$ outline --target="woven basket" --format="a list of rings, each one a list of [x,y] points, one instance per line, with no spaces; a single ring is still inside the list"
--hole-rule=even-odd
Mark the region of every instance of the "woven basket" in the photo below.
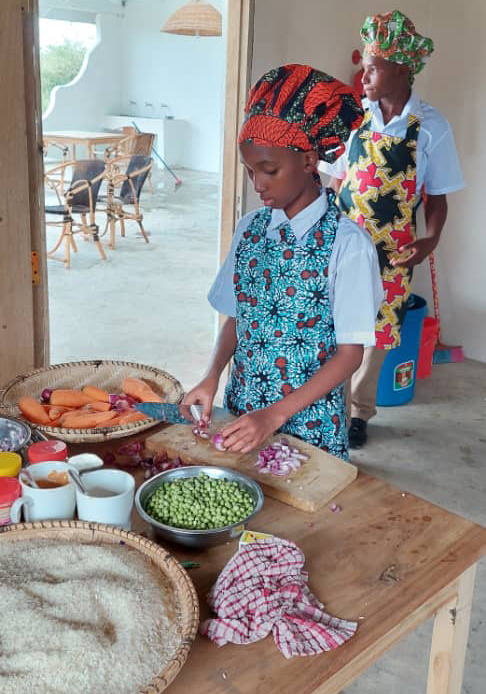
[[[24,419],[17,405],[20,397],[27,395],[39,397],[43,389],[70,388],[79,389],[86,385],[94,385],[110,392],[120,392],[122,380],[127,377],[143,378],[167,403],[179,403],[183,396],[183,388],[179,381],[171,375],[154,367],[130,362],[93,360],[58,364],[18,376],[0,390],[0,414]],[[160,423],[152,418],[129,424],[85,430],[28,424],[49,436],[71,443],[82,443],[97,442],[129,436],[154,426]]]
[[[45,539],[53,541],[59,540],[89,544],[124,544],[139,551],[149,560],[170,580],[179,611],[181,631],[181,644],[171,661],[166,668],[136,694],[159,694],[165,690],[174,679],[186,661],[190,649],[197,633],[199,620],[199,604],[195,589],[188,575],[175,558],[164,549],[153,542],[138,535],[110,526],[88,522],[67,521],[42,521],[31,523],[12,525],[0,528],[0,542],[36,540]]]

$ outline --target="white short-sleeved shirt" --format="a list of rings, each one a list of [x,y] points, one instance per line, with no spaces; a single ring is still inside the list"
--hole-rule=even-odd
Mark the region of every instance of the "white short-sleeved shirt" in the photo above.
[[[450,124],[440,112],[429,104],[421,100],[413,91],[401,114],[393,117],[385,126],[383,119],[383,115],[378,101],[363,100],[363,107],[371,111],[372,117],[369,126],[369,130],[396,137],[405,137],[408,124],[408,116],[412,115],[418,118],[421,123],[417,143],[417,198],[424,183],[426,193],[433,195],[447,194],[462,189],[465,185]],[[356,132],[355,130],[347,141],[345,153],[332,165],[321,161],[318,168],[332,177],[343,179],[347,170],[349,147]]]
[[[375,344],[375,321],[378,310],[383,298],[383,288],[376,250],[368,234],[343,214],[339,220],[334,243],[330,259],[328,276],[331,306],[334,322],[337,344],[362,344],[370,347]],[[236,316],[236,301],[233,282],[235,253],[242,236],[259,210],[255,210],[243,217],[237,226],[230,251],[209,292],[208,299],[211,305],[221,314],[232,317]],[[306,243],[308,233],[314,225],[326,212],[328,203],[324,189],[319,197],[290,220],[282,209],[273,209],[270,223],[267,229],[267,238],[276,241],[280,240],[279,230],[285,222],[289,224],[298,244],[302,245]]]

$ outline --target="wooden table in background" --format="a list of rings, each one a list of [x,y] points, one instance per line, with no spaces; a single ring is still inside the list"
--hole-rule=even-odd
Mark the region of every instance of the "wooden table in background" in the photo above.
[[[88,158],[94,158],[94,148],[100,145],[105,145],[107,146],[115,144],[127,136],[123,133],[112,133],[84,131],[67,130],[65,131],[51,131],[43,133],[44,147],[52,143],[61,146],[72,147],[72,159],[76,161],[76,145],[84,145],[87,149]]]
[[[359,472],[358,478],[334,499],[342,510],[335,514],[327,507],[317,514],[305,513],[268,498],[250,527],[294,541],[305,554],[311,591],[324,603],[328,612],[339,617],[359,622],[357,633],[351,640],[336,650],[312,657],[285,659],[276,647],[272,636],[248,646],[227,645],[221,648],[198,634],[185,665],[167,690],[167,694],[287,694],[337,694],[363,672],[394,644],[433,615],[434,624],[427,685],[423,690],[429,694],[460,694],[468,635],[476,564],[486,551],[486,529],[368,475]],[[173,546],[166,547],[180,559],[198,561],[200,568],[189,571],[200,598],[202,620],[209,615],[205,595],[236,548],[236,543],[197,552]],[[148,526],[134,513],[133,531],[148,533]],[[96,453],[95,445],[88,449]]]

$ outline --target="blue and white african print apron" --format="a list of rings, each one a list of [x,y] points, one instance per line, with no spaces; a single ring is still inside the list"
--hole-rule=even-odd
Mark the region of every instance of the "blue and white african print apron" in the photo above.
[[[328,210],[310,231],[305,245],[299,245],[287,222],[280,230],[280,240],[274,241],[265,237],[271,218],[271,208],[264,208],[252,220],[236,249],[234,283],[236,299],[236,320],[237,342],[232,371],[225,393],[225,405],[233,414],[240,415],[271,405],[307,382],[336,352],[336,339],[329,297],[328,267],[340,215],[333,191],[327,190]],[[326,396],[291,417],[279,431],[296,436],[343,459],[348,459],[348,446],[345,416],[343,386],[338,386]]]

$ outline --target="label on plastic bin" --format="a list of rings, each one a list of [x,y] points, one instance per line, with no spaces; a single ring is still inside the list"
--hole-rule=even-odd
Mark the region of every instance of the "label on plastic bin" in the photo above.
[[[412,386],[414,382],[415,360],[409,360],[411,361],[404,362],[397,365],[394,370],[393,389],[395,391],[400,391]]]

